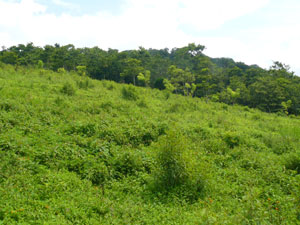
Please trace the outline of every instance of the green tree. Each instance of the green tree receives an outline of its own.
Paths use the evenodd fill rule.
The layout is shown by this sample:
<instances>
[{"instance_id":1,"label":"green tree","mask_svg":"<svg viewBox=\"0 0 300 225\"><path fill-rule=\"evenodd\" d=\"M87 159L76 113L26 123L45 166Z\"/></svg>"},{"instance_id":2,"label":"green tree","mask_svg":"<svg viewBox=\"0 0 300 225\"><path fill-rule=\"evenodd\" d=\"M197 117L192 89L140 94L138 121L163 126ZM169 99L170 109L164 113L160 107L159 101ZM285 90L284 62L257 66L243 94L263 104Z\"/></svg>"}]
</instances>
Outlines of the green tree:
<instances>
[{"instance_id":1,"label":"green tree","mask_svg":"<svg viewBox=\"0 0 300 225\"><path fill-rule=\"evenodd\" d=\"M4 51L2 54L1 58L0 58L2 62L3 62L7 64L11 64L13 65L17 64L18 57L16 53L14 52L8 51Z\"/></svg>"},{"instance_id":2,"label":"green tree","mask_svg":"<svg viewBox=\"0 0 300 225\"><path fill-rule=\"evenodd\" d=\"M257 107L260 109L264 111L273 112L277 112L281 110L282 108L282 102L285 101L285 97L283 88L278 84L277 80L270 76L265 76L267 77L262 77L257 80L259 81L257 81L250 86L251 100L251 104L253 107Z\"/></svg>"},{"instance_id":3,"label":"green tree","mask_svg":"<svg viewBox=\"0 0 300 225\"><path fill-rule=\"evenodd\" d=\"M143 69L145 68L141 67L141 61L137 59L133 58L129 58L125 60L125 66L122 73L119 75L122 77L129 83L133 82L134 85L136 85L136 77L145 70Z\"/></svg>"},{"instance_id":4,"label":"green tree","mask_svg":"<svg viewBox=\"0 0 300 225\"><path fill-rule=\"evenodd\" d=\"M289 100L286 102L282 102L281 104L283 108L284 114L285 112L288 116L289 112L288 111L291 106L292 106L292 102L293 101Z\"/></svg>"},{"instance_id":5,"label":"green tree","mask_svg":"<svg viewBox=\"0 0 300 225\"><path fill-rule=\"evenodd\" d=\"M82 76L86 76L86 66L77 66L76 68L79 75Z\"/></svg>"},{"instance_id":6,"label":"green tree","mask_svg":"<svg viewBox=\"0 0 300 225\"><path fill-rule=\"evenodd\" d=\"M234 91L229 87L226 88L226 89L222 91L219 95L219 99L220 101L225 103L228 104L236 104L238 99L240 96L240 90L238 89Z\"/></svg>"},{"instance_id":7,"label":"green tree","mask_svg":"<svg viewBox=\"0 0 300 225\"><path fill-rule=\"evenodd\" d=\"M176 67L177 66L172 65L171 67L170 65L168 72L170 79L171 84L175 87L176 94L177 93L188 94L188 91L186 90L190 89L189 86L190 88L192 84L195 80L195 77L188 69L184 70L181 69Z\"/></svg>"},{"instance_id":8,"label":"green tree","mask_svg":"<svg viewBox=\"0 0 300 225\"><path fill-rule=\"evenodd\" d=\"M44 68L44 64L42 60L38 60L37 68L39 69L43 69Z\"/></svg>"},{"instance_id":9,"label":"green tree","mask_svg":"<svg viewBox=\"0 0 300 225\"><path fill-rule=\"evenodd\" d=\"M291 72L290 70L290 66L285 64L278 61L275 61L268 71L271 76L277 77L288 78L292 78L294 76L294 72Z\"/></svg>"},{"instance_id":10,"label":"green tree","mask_svg":"<svg viewBox=\"0 0 300 225\"><path fill-rule=\"evenodd\" d=\"M144 73L139 73L138 77L137 75L138 80L142 87L143 86L149 86L150 84L151 72L149 70L145 70Z\"/></svg>"},{"instance_id":11,"label":"green tree","mask_svg":"<svg viewBox=\"0 0 300 225\"><path fill-rule=\"evenodd\" d=\"M172 93L175 89L175 88L172 84L168 79L164 79L163 82L165 88L168 92Z\"/></svg>"}]
</instances>

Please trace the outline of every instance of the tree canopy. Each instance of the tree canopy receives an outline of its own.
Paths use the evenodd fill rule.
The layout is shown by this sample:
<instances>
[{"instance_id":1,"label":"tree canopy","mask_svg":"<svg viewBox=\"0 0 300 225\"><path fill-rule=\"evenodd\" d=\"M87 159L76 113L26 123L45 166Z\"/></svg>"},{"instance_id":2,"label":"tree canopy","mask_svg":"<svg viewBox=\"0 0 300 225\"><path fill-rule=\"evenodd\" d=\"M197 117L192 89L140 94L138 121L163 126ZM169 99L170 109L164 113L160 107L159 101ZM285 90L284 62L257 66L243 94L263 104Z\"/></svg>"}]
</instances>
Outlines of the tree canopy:
<instances>
[{"instance_id":1,"label":"tree canopy","mask_svg":"<svg viewBox=\"0 0 300 225\"><path fill-rule=\"evenodd\" d=\"M119 51L115 49L104 50L97 47L89 48L77 48L71 44L63 46L58 44L41 47L35 46L32 42L25 45L21 44L7 48L3 48L0 52L0 62L15 65L16 70L21 66L28 66L57 71L75 71L81 76L85 75L97 79L103 79L128 83L135 85L171 90L176 93L190 96L210 99L230 104L239 104L257 108L269 112L280 112L290 114L300 114L300 79L291 71L289 66L276 60L269 69L263 69L256 65L247 65L242 62L237 62L229 58L212 58L204 55L205 45L192 43L180 48L166 49L146 49L142 47L136 50Z\"/></svg>"}]
</instances>

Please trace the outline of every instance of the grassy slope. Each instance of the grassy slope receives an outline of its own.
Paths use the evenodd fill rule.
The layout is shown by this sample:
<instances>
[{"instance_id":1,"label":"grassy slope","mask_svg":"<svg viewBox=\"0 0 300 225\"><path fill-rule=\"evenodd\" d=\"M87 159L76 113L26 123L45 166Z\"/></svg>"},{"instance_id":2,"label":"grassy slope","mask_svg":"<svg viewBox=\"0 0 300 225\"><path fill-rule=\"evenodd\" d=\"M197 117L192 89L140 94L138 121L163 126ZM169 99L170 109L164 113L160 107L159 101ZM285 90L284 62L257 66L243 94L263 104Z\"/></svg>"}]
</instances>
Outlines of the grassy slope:
<instances>
[{"instance_id":1,"label":"grassy slope","mask_svg":"<svg viewBox=\"0 0 300 225\"><path fill-rule=\"evenodd\" d=\"M134 88L139 99L125 99L121 88L128 90L128 86L106 81L96 81L69 74L61 74L31 70L15 71L8 66L0 70L0 224L253 224L300 224L300 178L299 174L300 156L300 120L266 113L238 106L232 107L176 95L168 95L160 91L141 88ZM193 153L191 157L197 160L204 183L203 193L197 201L189 202L175 195L171 197L149 191L151 172L156 166L154 157L162 137L170 129L181 132L187 141L188 150ZM67 84L74 86L75 94L70 91ZM104 187L99 184L105 179Z\"/></svg>"}]
</instances>

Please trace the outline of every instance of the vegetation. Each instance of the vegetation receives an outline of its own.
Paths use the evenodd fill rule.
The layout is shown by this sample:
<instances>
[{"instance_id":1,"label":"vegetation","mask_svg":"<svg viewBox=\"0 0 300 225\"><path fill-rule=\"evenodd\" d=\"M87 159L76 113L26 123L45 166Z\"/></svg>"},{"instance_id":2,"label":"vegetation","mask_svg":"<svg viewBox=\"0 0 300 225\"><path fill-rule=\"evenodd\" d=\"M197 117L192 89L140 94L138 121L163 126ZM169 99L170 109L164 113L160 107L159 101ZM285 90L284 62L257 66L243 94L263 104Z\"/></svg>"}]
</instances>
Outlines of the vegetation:
<instances>
[{"instance_id":1,"label":"vegetation","mask_svg":"<svg viewBox=\"0 0 300 225\"><path fill-rule=\"evenodd\" d=\"M229 106L223 103L215 103L202 99L172 94L169 90L159 90L118 83L106 80L100 81L84 76L85 68L81 66L72 72L57 73L46 69L50 64L45 60L36 69L28 67L0 64L0 224L300 224L300 121L298 116L288 116L284 113L266 113L243 106ZM250 85L252 93L259 94L257 81ZM113 49L106 53L112 57L121 57L122 53L114 55ZM277 102L265 104L275 110ZM86 70L91 75L91 67L87 66ZM189 71L183 69L183 73L190 75ZM8 51L9 56L14 59L12 52ZM287 111L290 104L285 100ZM56 47L55 52L63 49ZM241 96L245 90L240 89ZM56 65L57 69L64 65ZM236 93L238 89L230 89ZM238 101L234 97L231 102ZM167 84L174 84L172 80ZM289 85L283 81L282 85Z\"/></svg>"},{"instance_id":2,"label":"vegetation","mask_svg":"<svg viewBox=\"0 0 300 225\"><path fill-rule=\"evenodd\" d=\"M146 49L141 47L137 50L133 50L120 52L112 49L106 51L97 47L91 48L76 48L72 45L61 46L57 44L53 46L35 47L32 42L25 45L14 46L0 50L0 62L14 65L17 71L20 66L28 66L39 68L41 72L45 69L56 71L63 74L67 71L77 72L81 76L87 76L101 80L109 80L121 83L132 84L136 86L148 86L162 90L166 89L170 92L184 95L209 99L216 102L221 102L232 105L237 104L259 109L263 111L300 115L300 78L290 71L289 66L277 61L267 70L254 65L247 65L241 62L236 62L229 58L210 58L203 53L205 46L193 44L180 48L166 49Z\"/></svg>"}]
</instances>

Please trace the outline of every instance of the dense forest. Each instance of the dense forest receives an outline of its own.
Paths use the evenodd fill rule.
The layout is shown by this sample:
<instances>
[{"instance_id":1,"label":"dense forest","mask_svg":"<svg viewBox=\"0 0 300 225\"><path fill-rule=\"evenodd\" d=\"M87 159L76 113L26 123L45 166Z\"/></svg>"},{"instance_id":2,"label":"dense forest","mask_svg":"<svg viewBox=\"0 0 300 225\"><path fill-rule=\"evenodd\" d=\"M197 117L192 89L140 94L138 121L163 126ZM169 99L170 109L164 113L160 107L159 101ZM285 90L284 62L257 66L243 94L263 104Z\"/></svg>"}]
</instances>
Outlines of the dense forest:
<instances>
[{"instance_id":1,"label":"dense forest","mask_svg":"<svg viewBox=\"0 0 300 225\"><path fill-rule=\"evenodd\" d=\"M59 46L59 44L36 47L31 42L26 45L21 44L7 48L3 47L0 53L0 59L3 63L15 65L16 70L21 66L28 66L51 70L61 73L68 71L76 71L80 74L101 80L108 80L140 86L149 86L153 88L164 89L174 93L209 99L216 102L222 102L228 104L238 104L268 112L276 112L284 114L300 114L300 78L290 71L289 66L277 61L267 70L255 65L247 65L241 62L236 62L229 58L210 58L203 53L205 46L193 44L180 48L167 49L146 49L141 46L138 50L120 51L113 49L103 50L97 47L91 48L76 48L72 45Z\"/></svg>"}]
</instances>

